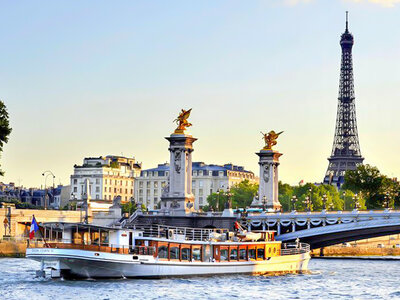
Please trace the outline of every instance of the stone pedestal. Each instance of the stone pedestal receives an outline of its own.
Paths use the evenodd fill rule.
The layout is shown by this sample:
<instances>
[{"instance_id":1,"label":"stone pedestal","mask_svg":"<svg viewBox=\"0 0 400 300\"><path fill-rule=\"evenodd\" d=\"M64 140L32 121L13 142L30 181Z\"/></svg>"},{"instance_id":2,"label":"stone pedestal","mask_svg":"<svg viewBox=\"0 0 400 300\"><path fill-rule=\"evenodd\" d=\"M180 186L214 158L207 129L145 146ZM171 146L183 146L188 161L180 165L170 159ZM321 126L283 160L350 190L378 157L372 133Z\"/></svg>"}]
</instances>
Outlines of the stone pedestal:
<instances>
[{"instance_id":1,"label":"stone pedestal","mask_svg":"<svg viewBox=\"0 0 400 300\"><path fill-rule=\"evenodd\" d=\"M172 215L186 215L194 211L194 201L195 197L192 193L192 155L193 149L192 145L197 139L192 137L191 135L181 134L171 134L171 136L166 138L170 143L169 152L170 150L170 162L169 181L168 186L165 190L161 198L162 204L161 209L164 213L168 213Z\"/></svg>"},{"instance_id":2,"label":"stone pedestal","mask_svg":"<svg viewBox=\"0 0 400 300\"><path fill-rule=\"evenodd\" d=\"M264 205L264 198L265 200L265 205L267 209L279 210L281 209L281 205L278 198L278 174L279 158L282 154L276 151L272 150L261 150L260 152L256 153L259 157L260 173L259 185L258 200L259 205Z\"/></svg>"}]
</instances>

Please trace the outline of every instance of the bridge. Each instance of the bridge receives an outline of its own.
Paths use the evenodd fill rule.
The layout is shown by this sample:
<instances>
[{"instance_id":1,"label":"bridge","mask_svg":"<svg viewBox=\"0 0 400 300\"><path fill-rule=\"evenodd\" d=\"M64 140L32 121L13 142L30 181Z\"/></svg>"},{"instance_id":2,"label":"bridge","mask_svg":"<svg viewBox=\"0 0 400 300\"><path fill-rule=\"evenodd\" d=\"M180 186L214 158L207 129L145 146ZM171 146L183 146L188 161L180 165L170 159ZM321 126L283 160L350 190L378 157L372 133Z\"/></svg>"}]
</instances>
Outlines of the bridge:
<instances>
[{"instance_id":1,"label":"bridge","mask_svg":"<svg viewBox=\"0 0 400 300\"><path fill-rule=\"evenodd\" d=\"M324 210L320 212L302 212L280 213L265 213L249 215L240 219L240 224L249 230L277 230L277 235L276 239L286 242L291 242L299 238L301 242L309 243L312 249L314 249L351 241L400 233L400 211L395 211L387 209L383 211L362 211L356 210L345 212L340 211L334 212Z\"/></svg>"}]
</instances>

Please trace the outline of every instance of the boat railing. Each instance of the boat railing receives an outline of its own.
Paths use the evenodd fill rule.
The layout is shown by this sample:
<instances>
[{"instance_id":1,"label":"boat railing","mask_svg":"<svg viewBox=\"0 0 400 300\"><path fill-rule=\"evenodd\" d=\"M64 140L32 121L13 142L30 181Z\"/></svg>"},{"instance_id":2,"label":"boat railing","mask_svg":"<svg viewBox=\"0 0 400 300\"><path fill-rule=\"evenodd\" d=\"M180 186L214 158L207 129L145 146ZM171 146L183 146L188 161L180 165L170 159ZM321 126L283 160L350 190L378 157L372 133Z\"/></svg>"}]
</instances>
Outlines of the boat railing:
<instances>
[{"instance_id":1,"label":"boat railing","mask_svg":"<svg viewBox=\"0 0 400 300\"><path fill-rule=\"evenodd\" d=\"M132 227L133 229L143 231L143 237L151 237L173 239L179 240L198 241L206 241L211 239L213 235L217 234L220 235L226 235L229 231L229 229L221 228L198 228L180 227L163 225L151 224L134 224Z\"/></svg>"},{"instance_id":2,"label":"boat railing","mask_svg":"<svg viewBox=\"0 0 400 300\"><path fill-rule=\"evenodd\" d=\"M74 243L70 240L60 240L62 239L54 240L47 240L39 239L31 240L27 239L27 248L43 248L66 249L70 249L83 250L103 252L112 253L125 254L148 255L155 255L155 247L145 246L131 246L115 244L103 243Z\"/></svg>"},{"instance_id":3,"label":"boat railing","mask_svg":"<svg viewBox=\"0 0 400 300\"><path fill-rule=\"evenodd\" d=\"M310 252L310 245L305 243L295 243L291 244L287 243L286 244L282 244L281 251L281 255L290 255L301 254L305 253Z\"/></svg>"}]
</instances>

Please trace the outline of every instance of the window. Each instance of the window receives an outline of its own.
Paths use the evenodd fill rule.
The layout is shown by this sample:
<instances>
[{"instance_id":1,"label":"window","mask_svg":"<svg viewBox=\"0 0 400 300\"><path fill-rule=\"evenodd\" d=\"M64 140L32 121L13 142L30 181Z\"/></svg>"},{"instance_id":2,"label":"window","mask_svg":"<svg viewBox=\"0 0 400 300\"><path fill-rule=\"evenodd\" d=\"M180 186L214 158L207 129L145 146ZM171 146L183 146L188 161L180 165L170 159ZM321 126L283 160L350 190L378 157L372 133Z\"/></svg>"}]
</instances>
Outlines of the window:
<instances>
[{"instance_id":1,"label":"window","mask_svg":"<svg viewBox=\"0 0 400 300\"><path fill-rule=\"evenodd\" d=\"M181 260L185 260L190 261L190 248L182 248L181 251Z\"/></svg>"},{"instance_id":2,"label":"window","mask_svg":"<svg viewBox=\"0 0 400 300\"><path fill-rule=\"evenodd\" d=\"M76 186L77 183L77 179L74 179L73 182Z\"/></svg>"},{"instance_id":3,"label":"window","mask_svg":"<svg viewBox=\"0 0 400 300\"><path fill-rule=\"evenodd\" d=\"M228 249L220 249L220 261L227 261L228 259Z\"/></svg>"},{"instance_id":4,"label":"window","mask_svg":"<svg viewBox=\"0 0 400 300\"><path fill-rule=\"evenodd\" d=\"M199 187L203 187L203 181L201 180L199 180Z\"/></svg>"},{"instance_id":5,"label":"window","mask_svg":"<svg viewBox=\"0 0 400 300\"><path fill-rule=\"evenodd\" d=\"M96 178L96 184L100 184L100 179L98 178Z\"/></svg>"},{"instance_id":6,"label":"window","mask_svg":"<svg viewBox=\"0 0 400 300\"><path fill-rule=\"evenodd\" d=\"M143 181L140 181L139 184L139 188L143 188Z\"/></svg>"},{"instance_id":7,"label":"window","mask_svg":"<svg viewBox=\"0 0 400 300\"><path fill-rule=\"evenodd\" d=\"M109 191L111 194L111 187L109 187Z\"/></svg>"},{"instance_id":8,"label":"window","mask_svg":"<svg viewBox=\"0 0 400 300\"><path fill-rule=\"evenodd\" d=\"M125 193L127 194L128 193L128 189L125 189Z\"/></svg>"},{"instance_id":9,"label":"window","mask_svg":"<svg viewBox=\"0 0 400 300\"><path fill-rule=\"evenodd\" d=\"M161 184L161 186L163 189L166 185L166 182L164 180Z\"/></svg>"},{"instance_id":10,"label":"window","mask_svg":"<svg viewBox=\"0 0 400 300\"><path fill-rule=\"evenodd\" d=\"M146 192L147 196L151 195L150 194L150 189L147 189Z\"/></svg>"},{"instance_id":11,"label":"window","mask_svg":"<svg viewBox=\"0 0 400 300\"><path fill-rule=\"evenodd\" d=\"M239 259L242 260L247 260L247 256L246 249L240 249L239 252Z\"/></svg>"},{"instance_id":12,"label":"window","mask_svg":"<svg viewBox=\"0 0 400 300\"><path fill-rule=\"evenodd\" d=\"M219 171L219 176L222 177L223 177L223 171Z\"/></svg>"},{"instance_id":13,"label":"window","mask_svg":"<svg viewBox=\"0 0 400 300\"><path fill-rule=\"evenodd\" d=\"M257 248L257 259L262 260L264 259L264 248Z\"/></svg>"},{"instance_id":14,"label":"window","mask_svg":"<svg viewBox=\"0 0 400 300\"><path fill-rule=\"evenodd\" d=\"M203 196L203 189L199 189L199 196Z\"/></svg>"},{"instance_id":15,"label":"window","mask_svg":"<svg viewBox=\"0 0 400 300\"><path fill-rule=\"evenodd\" d=\"M77 191L77 187L74 187L74 190L73 190L75 194Z\"/></svg>"},{"instance_id":16,"label":"window","mask_svg":"<svg viewBox=\"0 0 400 300\"><path fill-rule=\"evenodd\" d=\"M237 260L238 258L237 248L231 248L230 251L230 260Z\"/></svg>"},{"instance_id":17,"label":"window","mask_svg":"<svg viewBox=\"0 0 400 300\"><path fill-rule=\"evenodd\" d=\"M114 189L114 193L117 193L117 189L115 187Z\"/></svg>"},{"instance_id":18,"label":"window","mask_svg":"<svg viewBox=\"0 0 400 300\"><path fill-rule=\"evenodd\" d=\"M256 253L255 249L249 249L248 252L249 259L251 259L255 260L256 258Z\"/></svg>"},{"instance_id":19,"label":"window","mask_svg":"<svg viewBox=\"0 0 400 300\"><path fill-rule=\"evenodd\" d=\"M158 258L164 259L168 259L168 247L164 245L158 247Z\"/></svg>"},{"instance_id":20,"label":"window","mask_svg":"<svg viewBox=\"0 0 400 300\"><path fill-rule=\"evenodd\" d=\"M154 191L154 196L158 196L158 190L156 188Z\"/></svg>"},{"instance_id":21,"label":"window","mask_svg":"<svg viewBox=\"0 0 400 300\"><path fill-rule=\"evenodd\" d=\"M100 199L99 195L97 193L96 198L96 199Z\"/></svg>"},{"instance_id":22,"label":"window","mask_svg":"<svg viewBox=\"0 0 400 300\"><path fill-rule=\"evenodd\" d=\"M146 182L146 187L149 188L150 188L150 182L148 182L150 181Z\"/></svg>"},{"instance_id":23,"label":"window","mask_svg":"<svg viewBox=\"0 0 400 300\"><path fill-rule=\"evenodd\" d=\"M143 196L143 190L141 188L139 191L139 196Z\"/></svg>"},{"instance_id":24,"label":"window","mask_svg":"<svg viewBox=\"0 0 400 300\"><path fill-rule=\"evenodd\" d=\"M154 182L154 188L158 188L158 182Z\"/></svg>"},{"instance_id":25,"label":"window","mask_svg":"<svg viewBox=\"0 0 400 300\"><path fill-rule=\"evenodd\" d=\"M99 193L100 191L100 187L96 186L96 193Z\"/></svg>"},{"instance_id":26,"label":"window","mask_svg":"<svg viewBox=\"0 0 400 300\"><path fill-rule=\"evenodd\" d=\"M105 184L107 184L107 179L105 179Z\"/></svg>"},{"instance_id":27,"label":"window","mask_svg":"<svg viewBox=\"0 0 400 300\"><path fill-rule=\"evenodd\" d=\"M196 261L201 261L201 248L197 246L193 246L192 251L192 259Z\"/></svg>"},{"instance_id":28,"label":"window","mask_svg":"<svg viewBox=\"0 0 400 300\"><path fill-rule=\"evenodd\" d=\"M175 246L170 246L170 259L179 259L179 247L174 245Z\"/></svg>"},{"instance_id":29,"label":"window","mask_svg":"<svg viewBox=\"0 0 400 300\"><path fill-rule=\"evenodd\" d=\"M107 192L107 188L105 186L104 191L105 192Z\"/></svg>"}]
</instances>

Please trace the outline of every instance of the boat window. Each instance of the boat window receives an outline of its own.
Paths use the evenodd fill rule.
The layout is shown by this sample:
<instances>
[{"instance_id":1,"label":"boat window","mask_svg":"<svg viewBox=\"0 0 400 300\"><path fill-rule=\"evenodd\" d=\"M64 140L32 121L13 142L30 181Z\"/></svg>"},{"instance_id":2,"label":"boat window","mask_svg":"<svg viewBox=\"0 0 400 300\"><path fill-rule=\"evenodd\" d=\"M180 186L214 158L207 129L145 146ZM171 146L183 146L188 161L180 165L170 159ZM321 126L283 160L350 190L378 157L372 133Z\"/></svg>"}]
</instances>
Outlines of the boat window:
<instances>
[{"instance_id":1,"label":"boat window","mask_svg":"<svg viewBox=\"0 0 400 300\"><path fill-rule=\"evenodd\" d=\"M238 258L237 248L234 248L230 249L230 260L237 260Z\"/></svg>"},{"instance_id":2,"label":"boat window","mask_svg":"<svg viewBox=\"0 0 400 300\"><path fill-rule=\"evenodd\" d=\"M181 260L191 261L190 260L190 248L182 248L181 251Z\"/></svg>"},{"instance_id":3,"label":"boat window","mask_svg":"<svg viewBox=\"0 0 400 300\"><path fill-rule=\"evenodd\" d=\"M192 259L196 261L201 261L201 251L200 247L193 247L192 252Z\"/></svg>"},{"instance_id":4,"label":"boat window","mask_svg":"<svg viewBox=\"0 0 400 300\"><path fill-rule=\"evenodd\" d=\"M179 259L179 247L175 246L171 247L170 248L170 259Z\"/></svg>"},{"instance_id":5,"label":"boat window","mask_svg":"<svg viewBox=\"0 0 400 300\"><path fill-rule=\"evenodd\" d=\"M249 249L248 252L249 259L256 259L256 253L255 249Z\"/></svg>"},{"instance_id":6,"label":"boat window","mask_svg":"<svg viewBox=\"0 0 400 300\"><path fill-rule=\"evenodd\" d=\"M227 261L228 259L228 249L220 249L220 261Z\"/></svg>"},{"instance_id":7,"label":"boat window","mask_svg":"<svg viewBox=\"0 0 400 300\"><path fill-rule=\"evenodd\" d=\"M162 246L158 247L158 257L160 258L167 259L168 257L168 247L166 246Z\"/></svg>"},{"instance_id":8,"label":"boat window","mask_svg":"<svg viewBox=\"0 0 400 300\"><path fill-rule=\"evenodd\" d=\"M257 259L264 259L264 248L258 248L257 251Z\"/></svg>"},{"instance_id":9,"label":"boat window","mask_svg":"<svg viewBox=\"0 0 400 300\"><path fill-rule=\"evenodd\" d=\"M239 256L240 260L247 260L247 256L246 249L240 249L239 252Z\"/></svg>"}]
</instances>

